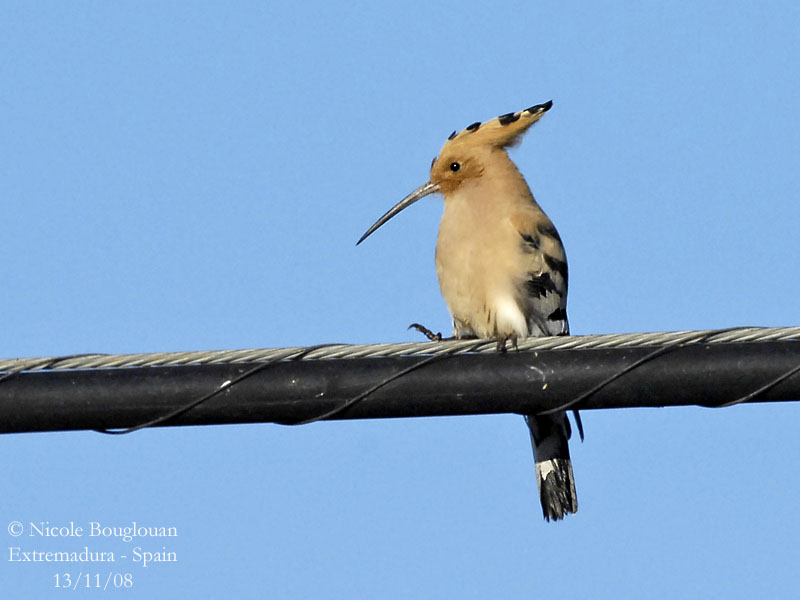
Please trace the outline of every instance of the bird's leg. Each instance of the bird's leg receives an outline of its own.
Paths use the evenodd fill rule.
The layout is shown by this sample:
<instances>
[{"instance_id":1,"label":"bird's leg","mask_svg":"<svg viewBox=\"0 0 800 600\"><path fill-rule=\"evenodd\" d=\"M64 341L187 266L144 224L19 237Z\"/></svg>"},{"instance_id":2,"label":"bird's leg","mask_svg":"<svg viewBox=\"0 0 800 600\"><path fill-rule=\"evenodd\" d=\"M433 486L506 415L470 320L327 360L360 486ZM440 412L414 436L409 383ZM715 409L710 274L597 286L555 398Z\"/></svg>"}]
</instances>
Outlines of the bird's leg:
<instances>
[{"instance_id":1,"label":"bird's leg","mask_svg":"<svg viewBox=\"0 0 800 600\"><path fill-rule=\"evenodd\" d=\"M419 332L423 334L428 340L432 342L447 341L458 339L455 336L447 338L443 338L442 333L440 332L434 334L431 330L424 326L418 323L412 323L407 329L414 329Z\"/></svg>"},{"instance_id":2,"label":"bird's leg","mask_svg":"<svg viewBox=\"0 0 800 600\"><path fill-rule=\"evenodd\" d=\"M518 350L518 339L516 334L512 334L508 335L505 335L498 338L496 350L500 353L506 353L506 342L510 341L514 350Z\"/></svg>"}]
</instances>

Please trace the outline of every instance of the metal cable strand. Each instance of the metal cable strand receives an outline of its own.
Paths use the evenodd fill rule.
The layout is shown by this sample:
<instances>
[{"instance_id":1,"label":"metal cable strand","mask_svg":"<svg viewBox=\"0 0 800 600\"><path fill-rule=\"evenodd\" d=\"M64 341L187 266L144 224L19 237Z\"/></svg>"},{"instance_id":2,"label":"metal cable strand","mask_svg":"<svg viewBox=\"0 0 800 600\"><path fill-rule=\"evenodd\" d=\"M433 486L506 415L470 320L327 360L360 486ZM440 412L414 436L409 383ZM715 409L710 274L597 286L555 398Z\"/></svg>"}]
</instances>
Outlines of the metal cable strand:
<instances>
[{"instance_id":1,"label":"metal cable strand","mask_svg":"<svg viewBox=\"0 0 800 600\"><path fill-rule=\"evenodd\" d=\"M645 363L671 351L683 347L688 343L693 343L706 342L713 339L719 340L730 332L736 332L742 328L731 328L719 330L711 330L696 340L693 336L690 342L686 342L676 339L669 343L659 345L657 349L619 371L585 392L565 404L543 412L542 414L551 414L555 412L570 409L575 410L576 419L581 433L581 438L583 442L583 433L576 407L583 401L617 379ZM751 395L752 396L762 393L792 374L797 370L793 371ZM741 402L745 400L738 400L733 403Z\"/></svg>"},{"instance_id":2,"label":"metal cable strand","mask_svg":"<svg viewBox=\"0 0 800 600\"><path fill-rule=\"evenodd\" d=\"M117 430L105 429L98 429L97 432L109 435L123 435L132 433L144 428L151 427L167 422L175 417L188 411L206 401L230 387L283 359L284 358L278 357L272 360L260 363L231 380L227 380L218 387L210 392L158 417L134 426ZM289 358L292 360L301 360L309 353L319 348L327 347L327 344L309 347L302 351L293 353Z\"/></svg>"},{"instance_id":3,"label":"metal cable strand","mask_svg":"<svg viewBox=\"0 0 800 600\"><path fill-rule=\"evenodd\" d=\"M271 362L291 359L299 355L304 360L316 360L413 356L427 356L495 352L496 341L456 340L436 342L408 342L365 345L331 344L325 346L211 351L198 351L117 355L99 354L88 354L46 358L0 359L0 381L22 371L46 371L140 367ZM772 341L800 340L800 326L790 327L746 327L718 330L568 336L523 339L518 344L519 351L616 348L631 348L649 346L677 346L697 343L720 344Z\"/></svg>"},{"instance_id":4,"label":"metal cable strand","mask_svg":"<svg viewBox=\"0 0 800 600\"><path fill-rule=\"evenodd\" d=\"M261 408L261 394L240 385L238 404L223 407L230 411L201 416L198 423L259 422L299 425L331 418L364 418L505 412L519 412L519 404L497 403L498 399L488 395L490 402L466 411L441 401L433 407L414 404L405 393L393 398L391 386L384 391L391 401L378 411L357 405L383 387L429 365L459 360L461 365L494 364L481 372L481 380L495 376L516 382L527 395L529 379L515 379L531 360L561 365L553 370L561 394L558 400L539 405L537 415L567 409L698 404L720 408L758 399L789 379L791 385L769 401L800 399L797 358L800 352L800 327L780 328L739 327L731 329L540 338L524 339L513 356L513 375L508 372L509 364L488 355L497 353L497 340L485 339L370 345L329 344L288 348L117 355L90 354L0 361L0 391L11 385L4 433L90 428L105 434L120 435L159 425L177 425L195 422L183 416L212 398L260 372L270 369L300 373L335 374L321 383L313 381L299 408L293 395L285 409L251 413L252 407ZM648 374L657 389L664 388L664 373L686 372L694 387L691 396L680 398L678 403L638 403L623 394L623 400L591 406L593 396L617 380L631 377L627 391L647 387L652 381L636 374L645 363L667 360L674 369L658 367ZM705 391L704 368L694 368L707 356L724 357L718 365L727 376L727 388ZM158 395L158 410L138 410L136 419L129 416L134 404L119 405L107 391L116 380L127 402ZM462 366L455 368L442 364L442 376L449 376L448 391L455 385L457 401L471 396L475 381L462 388ZM585 378L586 366L565 379L564 372L573 368L578 355L569 350L596 349L582 356L601 376ZM357 378L334 390L335 404L316 401L331 391L328 386L337 380L336 373L358 371ZM52 389L66 402L44 423L40 414L52 407ZM394 362L354 363L340 359L396 357L402 367L398 371ZM739 381L742 369L758 382L755 390ZM21 388L32 390L31 401L16 405ZM175 382L183 377L182 390L192 392L176 394ZM97 429L97 423L122 423L122 427L113 426ZM111 407L115 416L109 419L106 408L98 413L98 406ZM25 377L24 373L48 372L52 375ZM76 388L76 381L87 382L85 389ZM506 374L497 373L501 363L505 364ZM20 381L4 383L21 373ZM291 365L294 361L318 364ZM421 378L430 384L437 378ZM381 377L370 376L376 368ZM290 388L299 381L292 377Z\"/></svg>"}]
</instances>

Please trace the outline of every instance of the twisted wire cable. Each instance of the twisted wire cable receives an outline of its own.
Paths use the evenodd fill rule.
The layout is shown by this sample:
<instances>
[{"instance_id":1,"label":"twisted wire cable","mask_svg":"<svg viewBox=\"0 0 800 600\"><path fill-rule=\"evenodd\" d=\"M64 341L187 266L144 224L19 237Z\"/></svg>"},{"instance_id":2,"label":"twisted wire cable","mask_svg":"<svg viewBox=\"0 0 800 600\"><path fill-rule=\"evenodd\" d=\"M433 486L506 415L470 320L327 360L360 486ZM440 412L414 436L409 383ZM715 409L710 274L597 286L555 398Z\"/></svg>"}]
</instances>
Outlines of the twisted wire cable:
<instances>
[{"instance_id":1,"label":"twisted wire cable","mask_svg":"<svg viewBox=\"0 0 800 600\"><path fill-rule=\"evenodd\" d=\"M472 340L433 341L357 345L351 344L325 344L320 346L234 350L169 352L132 354L87 354L51 357L0 359L0 381L13 374L21 372L142 367L272 362L284 360L314 360L443 355L496 352L496 340ZM519 351L596 349L659 346L680 346L698 343L711 344L752 343L771 341L800 340L800 326L788 327L741 327L718 330L560 336L540 338L527 338L518 342Z\"/></svg>"}]
</instances>

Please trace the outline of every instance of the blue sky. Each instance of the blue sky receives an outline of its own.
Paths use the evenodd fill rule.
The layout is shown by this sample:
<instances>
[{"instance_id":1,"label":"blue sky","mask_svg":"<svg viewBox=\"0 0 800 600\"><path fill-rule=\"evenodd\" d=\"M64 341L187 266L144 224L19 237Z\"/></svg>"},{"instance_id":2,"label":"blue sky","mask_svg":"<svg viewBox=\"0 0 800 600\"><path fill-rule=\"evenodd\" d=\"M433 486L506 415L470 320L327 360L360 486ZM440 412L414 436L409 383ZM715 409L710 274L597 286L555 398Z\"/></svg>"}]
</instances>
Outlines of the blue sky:
<instances>
[{"instance_id":1,"label":"blue sky","mask_svg":"<svg viewBox=\"0 0 800 600\"><path fill-rule=\"evenodd\" d=\"M450 322L436 282L433 253L442 200L426 198L356 249L355 241L380 214L426 179L430 161L452 129L552 99L555 105L512 154L564 239L570 264L569 318L574 334L798 324L800 189L800 9L796 3L442 3L371 3L346 3L4 2L0 8L0 189L1 357L383 342L419 339L405 328L415 320L446 331ZM559 524L542 522L526 428L517 415L324 423L296 428L266 425L161 429L112 438L89 432L0 436L1 580L10 597L51 597L56 573L82 570L8 562L8 547L131 551L132 544L112 539L11 537L6 522L176 526L179 537L141 546L175 551L179 563L144 566L128 562L82 572L133 574L131 597L349 598L794 597L798 551L798 407L787 403L716 410L692 408L585 413L586 443L572 445L580 511Z\"/></svg>"}]
</instances>

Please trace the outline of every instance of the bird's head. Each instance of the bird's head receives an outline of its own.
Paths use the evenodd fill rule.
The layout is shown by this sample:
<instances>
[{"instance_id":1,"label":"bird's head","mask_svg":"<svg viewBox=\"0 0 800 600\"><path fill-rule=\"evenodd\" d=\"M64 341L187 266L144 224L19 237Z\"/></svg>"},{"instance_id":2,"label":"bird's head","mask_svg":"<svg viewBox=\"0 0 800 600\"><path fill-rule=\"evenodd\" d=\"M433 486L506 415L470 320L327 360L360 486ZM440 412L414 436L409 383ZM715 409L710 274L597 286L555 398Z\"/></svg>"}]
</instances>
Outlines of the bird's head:
<instances>
[{"instance_id":1,"label":"bird's head","mask_svg":"<svg viewBox=\"0 0 800 600\"><path fill-rule=\"evenodd\" d=\"M519 112L502 115L485 123L475 122L460 132L453 132L443 146L438 156L432 160L429 180L403 199L377 220L357 242L359 244L391 218L418 200L433 193L442 193L446 197L470 181L475 181L484 176L486 169L491 166L493 160L508 160L505 149L518 143L522 135L552 107L551 101L525 109Z\"/></svg>"}]
</instances>

